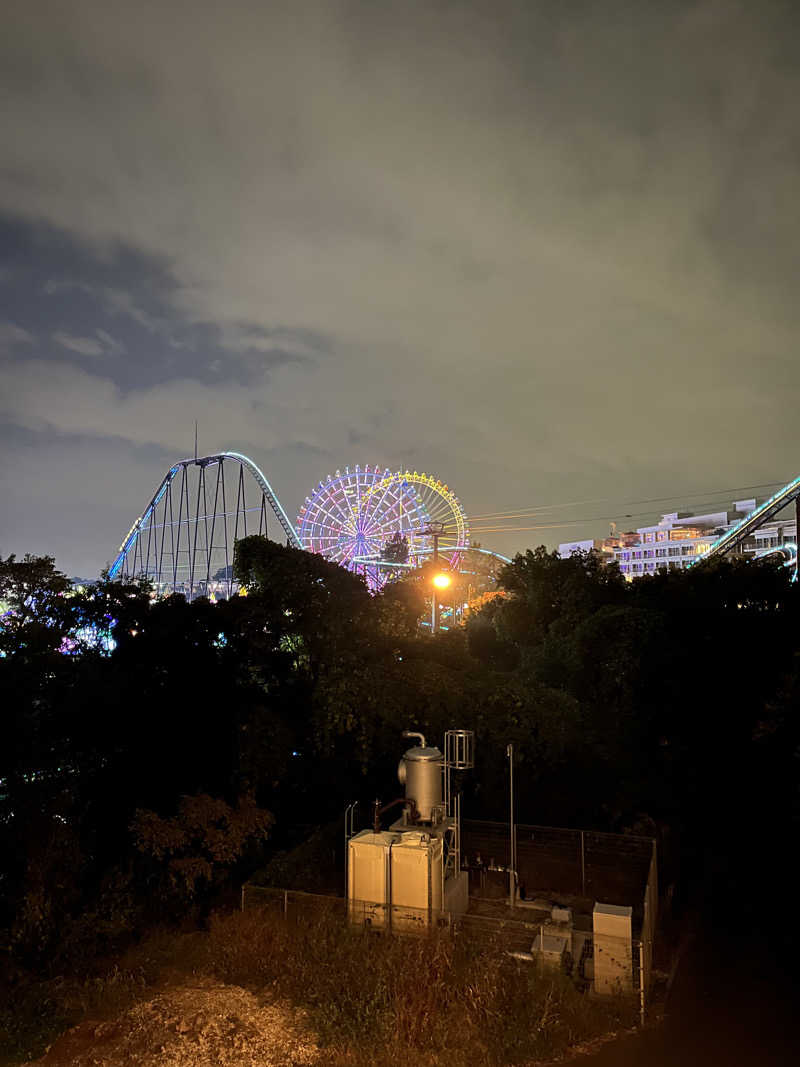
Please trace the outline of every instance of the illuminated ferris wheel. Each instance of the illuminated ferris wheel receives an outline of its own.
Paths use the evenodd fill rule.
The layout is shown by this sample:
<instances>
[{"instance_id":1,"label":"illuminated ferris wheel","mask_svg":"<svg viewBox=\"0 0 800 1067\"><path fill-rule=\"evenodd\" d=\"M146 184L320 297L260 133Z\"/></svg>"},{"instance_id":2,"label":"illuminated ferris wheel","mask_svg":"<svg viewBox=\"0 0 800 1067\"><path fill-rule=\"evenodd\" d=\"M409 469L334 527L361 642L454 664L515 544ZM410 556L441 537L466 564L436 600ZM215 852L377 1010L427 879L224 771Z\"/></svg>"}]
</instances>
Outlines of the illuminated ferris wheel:
<instances>
[{"instance_id":1,"label":"illuminated ferris wheel","mask_svg":"<svg viewBox=\"0 0 800 1067\"><path fill-rule=\"evenodd\" d=\"M388 543L398 537L408 544L408 556L403 566L414 567L430 558L434 540L431 530L436 529L440 556L449 566L456 567L469 539L468 520L459 501L448 487L430 475L406 471L395 472L368 465L340 471L320 483L301 508L296 529L303 547L351 569L365 574L371 587L379 588L393 570L383 557Z\"/></svg>"},{"instance_id":2,"label":"illuminated ferris wheel","mask_svg":"<svg viewBox=\"0 0 800 1067\"><path fill-rule=\"evenodd\" d=\"M297 529L303 547L351 569L356 569L355 561L379 558L386 544L398 530L403 534L424 524L428 518L413 492L394 482L390 471L367 465L338 471L319 483L313 494L307 498L298 516Z\"/></svg>"},{"instance_id":3,"label":"illuminated ferris wheel","mask_svg":"<svg viewBox=\"0 0 800 1067\"><path fill-rule=\"evenodd\" d=\"M448 486L432 476L425 473L402 471L386 475L378 481L370 493L379 494L387 484L413 494L425 518L422 522L401 533L409 538L409 560L416 566L428 559L434 548L433 528L437 530L438 550L444 561L455 569L458 565L462 552L469 546L469 530L467 517L458 499Z\"/></svg>"}]
</instances>

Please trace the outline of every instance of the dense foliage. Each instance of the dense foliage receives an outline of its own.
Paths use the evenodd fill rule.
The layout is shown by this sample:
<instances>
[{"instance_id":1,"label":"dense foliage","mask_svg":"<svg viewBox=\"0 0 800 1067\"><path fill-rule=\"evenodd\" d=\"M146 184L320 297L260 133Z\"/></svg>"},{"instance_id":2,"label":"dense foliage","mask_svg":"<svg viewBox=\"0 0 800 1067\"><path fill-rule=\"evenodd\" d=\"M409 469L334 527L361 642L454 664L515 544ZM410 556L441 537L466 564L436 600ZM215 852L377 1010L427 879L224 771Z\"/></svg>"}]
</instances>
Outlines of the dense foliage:
<instances>
[{"instance_id":1,"label":"dense foliage","mask_svg":"<svg viewBox=\"0 0 800 1067\"><path fill-rule=\"evenodd\" d=\"M486 597L463 629L426 637L417 628L424 606L417 580L396 584L371 597L360 578L310 554L250 536L237 544L235 570L247 594L217 604L175 596L154 601L146 584L100 583L76 592L48 558L0 559L0 856L0 938L6 964L55 967L72 952L96 953L156 918L201 913L236 878L340 815L345 802L395 796L394 771L404 728L421 729L436 743L449 726L475 729L479 764L466 784L468 813L503 818L506 808L506 744L513 741L520 766L519 814L522 821L648 831L695 841L778 813L798 818L799 595L786 570L767 562L725 561L625 582L616 569L580 553L564 561L540 548L519 556L500 573L501 595Z\"/></svg>"}]
</instances>

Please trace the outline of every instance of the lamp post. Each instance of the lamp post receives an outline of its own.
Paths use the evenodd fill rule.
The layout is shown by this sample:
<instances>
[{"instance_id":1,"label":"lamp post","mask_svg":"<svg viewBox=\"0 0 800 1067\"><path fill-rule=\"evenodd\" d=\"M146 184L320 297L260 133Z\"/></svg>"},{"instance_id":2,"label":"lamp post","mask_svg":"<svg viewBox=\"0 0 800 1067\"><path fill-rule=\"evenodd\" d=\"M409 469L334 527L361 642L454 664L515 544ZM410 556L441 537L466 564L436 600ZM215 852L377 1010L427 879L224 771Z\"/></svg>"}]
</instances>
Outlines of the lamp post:
<instances>
[{"instance_id":1,"label":"lamp post","mask_svg":"<svg viewBox=\"0 0 800 1067\"><path fill-rule=\"evenodd\" d=\"M438 631L437 609L437 590L449 588L451 580L449 575L443 572L434 573L432 581L433 586L432 593L431 628L432 635ZM434 567L438 567L439 556L438 551L439 539L445 532L445 523L437 521L430 521L418 532L423 536L430 536L433 541L433 552L432 556Z\"/></svg>"},{"instance_id":2,"label":"lamp post","mask_svg":"<svg viewBox=\"0 0 800 1067\"><path fill-rule=\"evenodd\" d=\"M449 587L451 583L450 575L445 572L438 572L433 576L432 583L432 611L431 624L432 634L438 631L437 590L443 590Z\"/></svg>"}]
</instances>

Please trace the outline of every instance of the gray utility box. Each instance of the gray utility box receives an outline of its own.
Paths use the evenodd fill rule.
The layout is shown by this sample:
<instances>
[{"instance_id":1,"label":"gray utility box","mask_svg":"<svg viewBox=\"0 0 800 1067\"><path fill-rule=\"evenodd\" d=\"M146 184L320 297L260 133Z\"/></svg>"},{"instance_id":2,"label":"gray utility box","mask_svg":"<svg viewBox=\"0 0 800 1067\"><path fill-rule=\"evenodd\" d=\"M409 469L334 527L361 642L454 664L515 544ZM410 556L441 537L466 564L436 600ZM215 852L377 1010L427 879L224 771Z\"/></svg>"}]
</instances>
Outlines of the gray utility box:
<instances>
[{"instance_id":1,"label":"gray utility box","mask_svg":"<svg viewBox=\"0 0 800 1067\"><path fill-rule=\"evenodd\" d=\"M565 955L569 951L570 943L568 935L556 933L541 932L537 934L532 946L532 955L546 965L559 968L563 968Z\"/></svg>"}]
</instances>

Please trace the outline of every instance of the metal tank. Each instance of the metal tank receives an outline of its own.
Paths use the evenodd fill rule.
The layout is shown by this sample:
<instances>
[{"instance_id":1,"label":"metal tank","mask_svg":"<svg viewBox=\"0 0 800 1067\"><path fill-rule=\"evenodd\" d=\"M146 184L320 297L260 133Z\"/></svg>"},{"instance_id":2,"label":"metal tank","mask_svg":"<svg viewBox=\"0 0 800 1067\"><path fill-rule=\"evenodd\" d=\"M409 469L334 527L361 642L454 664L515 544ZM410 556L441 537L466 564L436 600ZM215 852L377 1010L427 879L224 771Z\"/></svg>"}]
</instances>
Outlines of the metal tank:
<instances>
[{"instance_id":1,"label":"metal tank","mask_svg":"<svg viewBox=\"0 0 800 1067\"><path fill-rule=\"evenodd\" d=\"M423 734L404 730L403 737L419 739L420 744L406 751L399 764L398 771L398 779L405 787L406 800L414 800L419 821L428 823L440 820L443 814L442 787L443 753L436 747L428 747Z\"/></svg>"}]
</instances>

